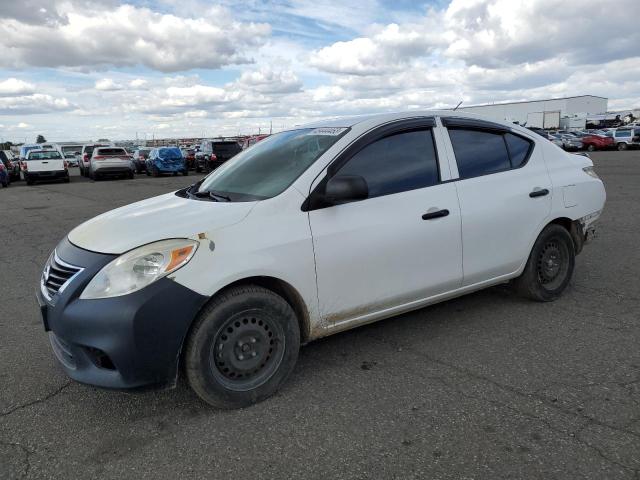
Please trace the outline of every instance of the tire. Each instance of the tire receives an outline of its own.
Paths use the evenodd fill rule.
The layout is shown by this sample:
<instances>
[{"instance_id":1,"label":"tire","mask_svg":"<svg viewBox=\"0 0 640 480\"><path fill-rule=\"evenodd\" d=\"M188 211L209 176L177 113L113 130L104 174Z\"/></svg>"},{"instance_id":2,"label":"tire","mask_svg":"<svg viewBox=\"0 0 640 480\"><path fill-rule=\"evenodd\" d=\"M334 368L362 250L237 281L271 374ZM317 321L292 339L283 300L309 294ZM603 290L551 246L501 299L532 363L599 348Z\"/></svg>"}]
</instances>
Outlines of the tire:
<instances>
[{"instance_id":1,"label":"tire","mask_svg":"<svg viewBox=\"0 0 640 480\"><path fill-rule=\"evenodd\" d=\"M2 182L2 188L7 188L9 185L7 181L3 181L5 182Z\"/></svg>"},{"instance_id":2,"label":"tire","mask_svg":"<svg viewBox=\"0 0 640 480\"><path fill-rule=\"evenodd\" d=\"M128 179L134 179L134 174L133 169L132 172L131 170L127 176Z\"/></svg>"},{"instance_id":3,"label":"tire","mask_svg":"<svg viewBox=\"0 0 640 480\"><path fill-rule=\"evenodd\" d=\"M627 150L627 144L623 142L617 144L617 150L619 151L623 151Z\"/></svg>"},{"instance_id":4,"label":"tire","mask_svg":"<svg viewBox=\"0 0 640 480\"><path fill-rule=\"evenodd\" d=\"M195 172L197 173L201 173L202 170L201 170L200 166L196 166L195 168Z\"/></svg>"},{"instance_id":5,"label":"tire","mask_svg":"<svg viewBox=\"0 0 640 480\"><path fill-rule=\"evenodd\" d=\"M587 151L591 152L595 151L595 146L593 144L589 144L587 147Z\"/></svg>"},{"instance_id":6,"label":"tire","mask_svg":"<svg viewBox=\"0 0 640 480\"><path fill-rule=\"evenodd\" d=\"M30 186L33 185L34 185L35 181L28 177L24 180L26 180L26 184Z\"/></svg>"},{"instance_id":7,"label":"tire","mask_svg":"<svg viewBox=\"0 0 640 480\"><path fill-rule=\"evenodd\" d=\"M185 356L185 366L187 378L191 387L202 400L215 407L224 408L242 408L261 401L273 395L285 381L293 370L296 363L300 346L300 333L296 316L292 308L282 297L262 287L248 285L230 288L213 299L198 316L186 341ZM214 349L217 353L214 359Z\"/></svg>"},{"instance_id":8,"label":"tire","mask_svg":"<svg viewBox=\"0 0 640 480\"><path fill-rule=\"evenodd\" d=\"M160 175L160 173L157 167L153 167L153 171L152 173L153 177L159 177Z\"/></svg>"},{"instance_id":9,"label":"tire","mask_svg":"<svg viewBox=\"0 0 640 480\"><path fill-rule=\"evenodd\" d=\"M68 176L64 178L63 181L65 183L70 183L70 177Z\"/></svg>"},{"instance_id":10,"label":"tire","mask_svg":"<svg viewBox=\"0 0 640 480\"><path fill-rule=\"evenodd\" d=\"M566 288L571 279L575 264L575 246L569 232L560 225L550 224L539 235L533 247L523 273L514 282L516 289L520 295L537 301L548 302L558 299Z\"/></svg>"},{"instance_id":11,"label":"tire","mask_svg":"<svg viewBox=\"0 0 640 480\"><path fill-rule=\"evenodd\" d=\"M182 172L183 174L183 176L188 176L188 170L186 169Z\"/></svg>"}]
</instances>

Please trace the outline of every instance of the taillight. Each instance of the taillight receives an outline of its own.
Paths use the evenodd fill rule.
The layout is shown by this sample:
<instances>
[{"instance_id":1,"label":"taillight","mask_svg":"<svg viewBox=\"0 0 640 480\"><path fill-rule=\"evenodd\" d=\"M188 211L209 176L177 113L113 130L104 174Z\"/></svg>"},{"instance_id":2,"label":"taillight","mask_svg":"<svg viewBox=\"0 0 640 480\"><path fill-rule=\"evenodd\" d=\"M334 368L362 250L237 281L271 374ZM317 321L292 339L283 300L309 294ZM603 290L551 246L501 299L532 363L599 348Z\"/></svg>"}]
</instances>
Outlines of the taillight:
<instances>
[{"instance_id":1,"label":"taillight","mask_svg":"<svg viewBox=\"0 0 640 480\"><path fill-rule=\"evenodd\" d=\"M66 160L64 160L64 169L67 170L69 165L69 162Z\"/></svg>"},{"instance_id":2,"label":"taillight","mask_svg":"<svg viewBox=\"0 0 640 480\"><path fill-rule=\"evenodd\" d=\"M212 161L216 161L217 159L217 157L215 153L212 153L210 159Z\"/></svg>"},{"instance_id":3,"label":"taillight","mask_svg":"<svg viewBox=\"0 0 640 480\"><path fill-rule=\"evenodd\" d=\"M21 166L22 170L26 172L27 170L28 172L28 165L26 161L22 161L24 162L21 162Z\"/></svg>"},{"instance_id":4,"label":"taillight","mask_svg":"<svg viewBox=\"0 0 640 480\"><path fill-rule=\"evenodd\" d=\"M93 157L94 160L102 160L108 157L105 156L99 155L98 155Z\"/></svg>"},{"instance_id":5,"label":"taillight","mask_svg":"<svg viewBox=\"0 0 640 480\"><path fill-rule=\"evenodd\" d=\"M87 153L84 153L83 156L83 160L84 162L88 162L89 161L89 157Z\"/></svg>"}]
</instances>

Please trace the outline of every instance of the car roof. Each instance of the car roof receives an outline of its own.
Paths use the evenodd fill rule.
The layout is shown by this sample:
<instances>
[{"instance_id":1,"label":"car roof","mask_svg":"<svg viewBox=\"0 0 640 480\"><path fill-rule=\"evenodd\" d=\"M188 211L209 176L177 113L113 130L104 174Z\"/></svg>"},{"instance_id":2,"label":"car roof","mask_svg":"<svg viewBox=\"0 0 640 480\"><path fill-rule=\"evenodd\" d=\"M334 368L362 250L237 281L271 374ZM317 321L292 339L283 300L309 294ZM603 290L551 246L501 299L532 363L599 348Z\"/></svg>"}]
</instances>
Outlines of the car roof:
<instances>
[{"instance_id":1,"label":"car roof","mask_svg":"<svg viewBox=\"0 0 640 480\"><path fill-rule=\"evenodd\" d=\"M460 110L409 110L401 112L372 114L355 116L350 116L316 121L305 124L296 125L293 129L306 128L333 127L351 127L363 123L383 123L398 120L414 118L439 116L444 117L453 117L475 119L500 124L504 126L526 130L525 127L509 122L498 120L494 118L467 112Z\"/></svg>"}]
</instances>

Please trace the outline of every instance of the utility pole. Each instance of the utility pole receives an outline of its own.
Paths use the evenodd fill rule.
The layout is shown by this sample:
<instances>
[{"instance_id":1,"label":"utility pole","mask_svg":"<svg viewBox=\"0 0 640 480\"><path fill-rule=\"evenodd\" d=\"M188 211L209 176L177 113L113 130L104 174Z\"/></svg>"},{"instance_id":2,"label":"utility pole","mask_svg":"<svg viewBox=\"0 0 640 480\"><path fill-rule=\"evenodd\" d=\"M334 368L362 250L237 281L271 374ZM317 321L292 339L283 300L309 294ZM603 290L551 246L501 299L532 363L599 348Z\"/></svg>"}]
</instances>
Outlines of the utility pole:
<instances>
[{"instance_id":1,"label":"utility pole","mask_svg":"<svg viewBox=\"0 0 640 480\"><path fill-rule=\"evenodd\" d=\"M272 130L273 124L271 123L273 123L271 119L270 124L270 135L272 134Z\"/></svg>"}]
</instances>

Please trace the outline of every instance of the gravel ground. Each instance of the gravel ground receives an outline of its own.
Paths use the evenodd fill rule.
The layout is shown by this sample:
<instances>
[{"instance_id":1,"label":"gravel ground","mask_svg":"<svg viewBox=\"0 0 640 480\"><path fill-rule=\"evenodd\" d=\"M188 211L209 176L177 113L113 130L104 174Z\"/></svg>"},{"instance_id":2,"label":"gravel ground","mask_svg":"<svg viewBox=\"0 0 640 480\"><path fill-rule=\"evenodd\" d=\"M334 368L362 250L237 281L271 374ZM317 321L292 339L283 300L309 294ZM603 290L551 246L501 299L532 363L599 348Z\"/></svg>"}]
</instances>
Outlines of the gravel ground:
<instances>
[{"instance_id":1,"label":"gravel ground","mask_svg":"<svg viewBox=\"0 0 640 480\"><path fill-rule=\"evenodd\" d=\"M577 258L574 280L561 300L547 305L520 299L504 287L494 288L318 341L303 348L295 373L278 395L254 407L237 411L216 411L204 404L181 383L176 390L129 393L103 390L70 382L56 364L40 319L34 293L43 264L53 247L75 225L106 210L192 183L194 176L93 182L75 176L70 184L51 184L26 187L22 181L0 191L3 215L0 234L0 478L150 478L423 478L494 479L499 478L640 479L640 254L640 151L596 153L591 155L607 187L608 199L597 239Z\"/></svg>"}]
</instances>

